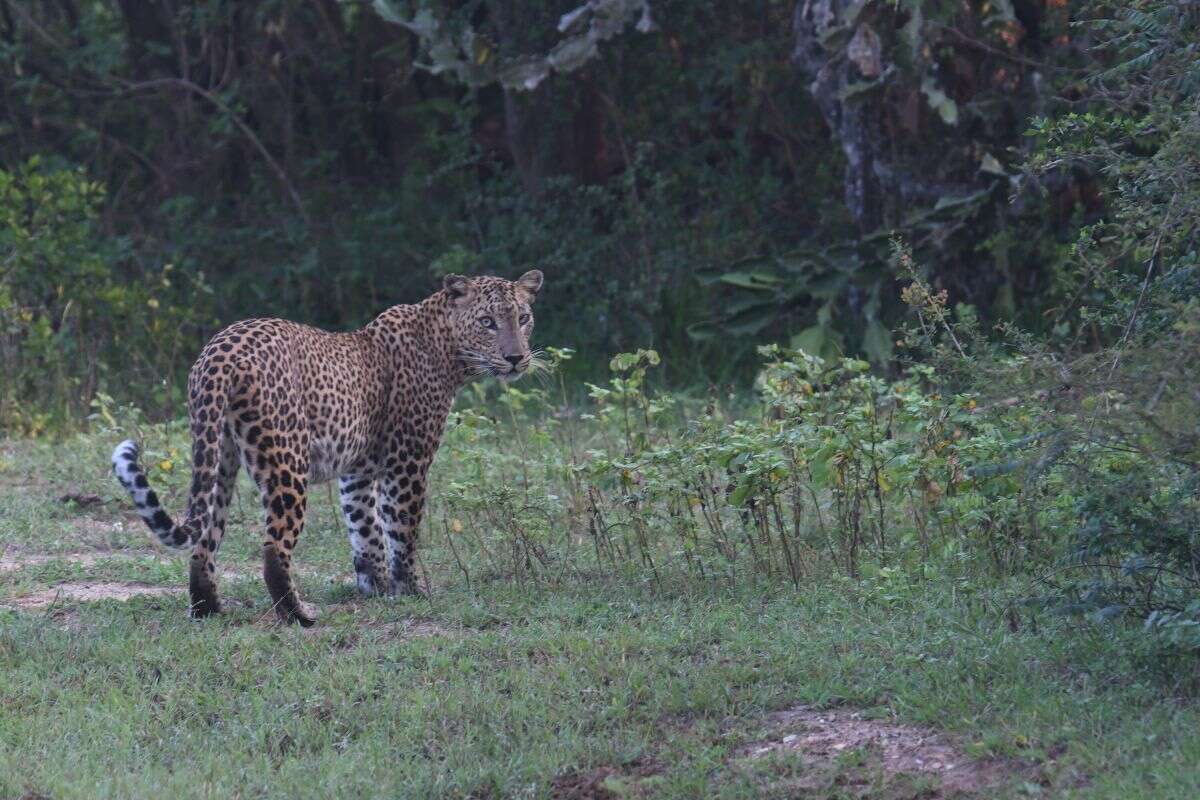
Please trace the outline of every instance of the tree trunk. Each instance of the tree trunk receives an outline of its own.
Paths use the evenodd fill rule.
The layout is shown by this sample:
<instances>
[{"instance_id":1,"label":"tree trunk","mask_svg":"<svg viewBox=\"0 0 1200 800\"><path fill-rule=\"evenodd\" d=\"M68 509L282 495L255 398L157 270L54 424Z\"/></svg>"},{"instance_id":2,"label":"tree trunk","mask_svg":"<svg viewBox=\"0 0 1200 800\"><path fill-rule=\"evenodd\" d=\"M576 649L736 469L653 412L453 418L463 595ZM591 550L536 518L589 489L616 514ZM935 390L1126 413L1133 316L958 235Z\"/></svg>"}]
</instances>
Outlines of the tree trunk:
<instances>
[{"instance_id":1,"label":"tree trunk","mask_svg":"<svg viewBox=\"0 0 1200 800\"><path fill-rule=\"evenodd\" d=\"M810 91L847 161L844 179L845 205L864 233L902 221L915 208L949 197L966 197L996 179L980 172L983 155L998 157L1020 142L1032 104L1036 102L1038 77L1028 54L1038 50L1041 30L1025 28L1015 17L1000 25L983 4L963 3L935 19L882 0L800 0L795 10L793 64L810 82ZM972 105L984 113L967 113Z\"/></svg>"}]
</instances>

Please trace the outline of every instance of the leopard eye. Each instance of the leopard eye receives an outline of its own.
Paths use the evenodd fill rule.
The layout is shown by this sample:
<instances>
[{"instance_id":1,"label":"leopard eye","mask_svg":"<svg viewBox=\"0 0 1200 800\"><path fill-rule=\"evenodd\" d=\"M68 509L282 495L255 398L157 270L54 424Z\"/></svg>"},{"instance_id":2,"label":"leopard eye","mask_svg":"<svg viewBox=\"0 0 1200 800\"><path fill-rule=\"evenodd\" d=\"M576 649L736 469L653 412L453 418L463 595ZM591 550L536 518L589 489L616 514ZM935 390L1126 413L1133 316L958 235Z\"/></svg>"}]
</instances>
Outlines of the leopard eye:
<instances>
[{"instance_id":1,"label":"leopard eye","mask_svg":"<svg viewBox=\"0 0 1200 800\"><path fill-rule=\"evenodd\" d=\"M531 318L530 314L526 313L519 316L519 324L523 326L529 322Z\"/></svg>"},{"instance_id":2,"label":"leopard eye","mask_svg":"<svg viewBox=\"0 0 1200 800\"><path fill-rule=\"evenodd\" d=\"M495 320L489 316L484 316L479 318L479 321L482 326L490 330L495 330L497 327Z\"/></svg>"}]
</instances>

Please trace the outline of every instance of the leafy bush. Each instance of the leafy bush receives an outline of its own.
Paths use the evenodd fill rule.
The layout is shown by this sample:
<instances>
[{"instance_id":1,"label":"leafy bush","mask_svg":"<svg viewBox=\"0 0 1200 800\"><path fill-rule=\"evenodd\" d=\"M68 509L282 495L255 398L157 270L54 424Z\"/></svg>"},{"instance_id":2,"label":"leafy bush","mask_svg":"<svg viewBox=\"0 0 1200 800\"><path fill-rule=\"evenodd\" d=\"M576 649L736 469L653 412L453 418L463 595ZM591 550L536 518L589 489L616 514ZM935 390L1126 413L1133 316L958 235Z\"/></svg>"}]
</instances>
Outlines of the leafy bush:
<instances>
[{"instance_id":1,"label":"leafy bush","mask_svg":"<svg viewBox=\"0 0 1200 800\"><path fill-rule=\"evenodd\" d=\"M1112 10L1093 23L1112 66L1094 78L1089 107L1034 125L1041 147L1033 166L1045 172L1065 167L1088 169L1106 182L1111 210L1105 218L1084 230L1076 247L1076 271L1065 283L1074 298L1056 312L1063 325L1076 331L1074 347L1056 352L1030 345L1026 350L1044 386L1053 381L1063 386L1059 427L1071 445L1068 473L1077 499L1078 525L1072 559L1085 577L1061 585L1068 607L1107 615L1137 614L1174 646L1200 649L1200 520L1196 513L1196 491L1200 481L1200 443L1195 422L1200 416L1197 358L1200 354L1200 277L1194 219L1200 211L1200 173L1194 155L1200 140L1200 76L1194 56L1200 13L1196 4L1147 0Z\"/></svg>"},{"instance_id":2,"label":"leafy bush","mask_svg":"<svg viewBox=\"0 0 1200 800\"><path fill-rule=\"evenodd\" d=\"M1013 431L1014 411L982 411L972 395L940 395L929 367L892 381L871 374L865 361L824 359L773 345L762 350L766 362L759 379L760 402L736 415L720 396L700 400L652 391L646 380L661 359L653 349L621 354L611 359L612 378L591 388L589 406L576 408L562 389L506 387L497 399L509 412L509 421L494 420L470 405L455 412L447 437L445 472L457 476L436 499L432 516L457 546L483 558L497 574L552 579L578 569L655 582L677 579L806 583L834 572L855 579L898 573L919 580L943 574L990 570L1006 575L1053 557L1053 542L1038 538L1020 503L1028 488L1015 471L1002 468L1023 440ZM1069 517L1070 504L1062 504L1057 523ZM487 390L478 385L471 395L481 401Z\"/></svg>"},{"instance_id":3,"label":"leafy bush","mask_svg":"<svg viewBox=\"0 0 1200 800\"><path fill-rule=\"evenodd\" d=\"M199 324L204 321L203 286L196 277L180 276L170 264L138 274L123 274L116 266L130 259L128 241L100 233L96 220L104 190L77 170L55 169L35 158L13 171L0 171L0 374L0 430L36 435L52 425L81 420L97 391L102 389L158 407L179 402L181 390L173 381L195 343ZM125 381L136 376L143 384Z\"/></svg>"}]
</instances>

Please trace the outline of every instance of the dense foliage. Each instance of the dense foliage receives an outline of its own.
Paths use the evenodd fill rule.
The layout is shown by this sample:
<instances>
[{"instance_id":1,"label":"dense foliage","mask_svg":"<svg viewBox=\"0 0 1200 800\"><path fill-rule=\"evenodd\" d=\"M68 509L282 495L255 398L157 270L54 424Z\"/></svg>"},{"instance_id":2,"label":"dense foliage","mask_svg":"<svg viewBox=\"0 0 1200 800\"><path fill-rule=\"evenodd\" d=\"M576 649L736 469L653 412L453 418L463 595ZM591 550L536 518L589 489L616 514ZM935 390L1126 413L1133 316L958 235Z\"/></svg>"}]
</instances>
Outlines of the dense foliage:
<instances>
[{"instance_id":1,"label":"dense foliage","mask_svg":"<svg viewBox=\"0 0 1200 800\"><path fill-rule=\"evenodd\" d=\"M215 315L182 328L193 346L220 323L255 313L289 315L332 326L358 325L389 304L422 297L442 270L512 272L535 263L553 277L539 326L548 341L577 348L579 372L595 375L613 351L653 345L666 357L668 378L680 384L750 378L756 343L792 339L814 347L866 353L879 365L891 356L886 330L901 310L888 260L887 231L900 229L945 284L992 316L1012 316L1047 288L1084 196L1086 182L1056 172L1046 198L1025 189L1018 176L1029 116L1054 105L1076 77L1062 66L1086 59L1060 2L674 2L379 2L61 2L0 4L0 60L6 124L0 131L0 165L12 170L41 155L43 171L79 169L105 189L95 228L98 245L121 242L123 278L138 283L169 265L212 286ZM533 82L523 71L548 59L556 68Z\"/></svg>"}]
</instances>

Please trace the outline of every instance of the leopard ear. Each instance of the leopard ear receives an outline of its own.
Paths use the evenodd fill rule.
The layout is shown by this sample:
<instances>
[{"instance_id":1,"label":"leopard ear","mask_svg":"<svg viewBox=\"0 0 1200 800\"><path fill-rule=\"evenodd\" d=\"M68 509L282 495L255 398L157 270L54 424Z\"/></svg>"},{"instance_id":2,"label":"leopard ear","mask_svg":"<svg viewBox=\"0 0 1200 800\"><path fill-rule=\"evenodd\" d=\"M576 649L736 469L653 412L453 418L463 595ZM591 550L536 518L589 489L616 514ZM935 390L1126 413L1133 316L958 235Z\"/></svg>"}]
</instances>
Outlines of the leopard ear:
<instances>
[{"instance_id":1,"label":"leopard ear","mask_svg":"<svg viewBox=\"0 0 1200 800\"><path fill-rule=\"evenodd\" d=\"M443 284L443 288L452 303L457 304L468 298L471 292L471 283L470 279L460 275L449 274L444 277Z\"/></svg>"},{"instance_id":2,"label":"leopard ear","mask_svg":"<svg viewBox=\"0 0 1200 800\"><path fill-rule=\"evenodd\" d=\"M543 273L539 270L534 269L525 273L515 281L516 286L527 294L529 302L532 303L543 284Z\"/></svg>"}]
</instances>

